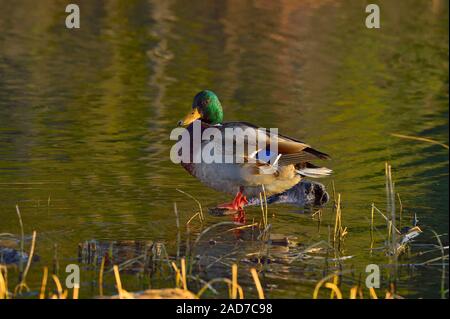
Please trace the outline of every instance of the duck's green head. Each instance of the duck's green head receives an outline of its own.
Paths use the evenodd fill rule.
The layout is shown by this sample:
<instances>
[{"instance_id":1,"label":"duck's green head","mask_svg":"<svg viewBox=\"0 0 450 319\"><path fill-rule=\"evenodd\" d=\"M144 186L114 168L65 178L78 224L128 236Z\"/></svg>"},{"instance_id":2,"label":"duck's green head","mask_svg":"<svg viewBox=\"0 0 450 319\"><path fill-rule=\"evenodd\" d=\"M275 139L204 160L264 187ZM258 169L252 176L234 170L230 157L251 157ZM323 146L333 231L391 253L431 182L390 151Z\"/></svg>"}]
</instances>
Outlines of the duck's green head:
<instances>
[{"instance_id":1,"label":"duck's green head","mask_svg":"<svg viewBox=\"0 0 450 319\"><path fill-rule=\"evenodd\" d=\"M207 90L203 90L195 95L192 105L192 111L183 119L178 122L178 126L186 126L198 119L201 119L202 121L212 125L221 124L223 120L223 110L220 102L217 96L214 92Z\"/></svg>"}]
</instances>

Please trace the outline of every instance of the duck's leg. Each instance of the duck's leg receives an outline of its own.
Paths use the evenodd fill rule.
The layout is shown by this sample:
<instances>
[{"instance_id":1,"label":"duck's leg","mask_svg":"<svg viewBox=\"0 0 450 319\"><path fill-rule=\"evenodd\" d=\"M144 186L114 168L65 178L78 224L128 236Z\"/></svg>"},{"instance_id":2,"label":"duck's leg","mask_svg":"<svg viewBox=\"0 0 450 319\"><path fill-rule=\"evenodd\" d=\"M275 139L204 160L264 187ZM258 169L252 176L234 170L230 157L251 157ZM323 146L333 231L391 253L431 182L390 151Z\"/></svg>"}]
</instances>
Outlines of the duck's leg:
<instances>
[{"instance_id":1,"label":"duck's leg","mask_svg":"<svg viewBox=\"0 0 450 319\"><path fill-rule=\"evenodd\" d=\"M241 187L239 191L235 196L235 197L231 203L227 203L219 204L217 207L219 208L233 210L240 211L238 210L243 210L244 205L248 203L248 202L245 195L243 195L242 190L242 188Z\"/></svg>"},{"instance_id":2,"label":"duck's leg","mask_svg":"<svg viewBox=\"0 0 450 319\"><path fill-rule=\"evenodd\" d=\"M226 203L218 205L218 208L220 208L232 210L237 211L237 213L233 218L234 221L242 223L245 223L245 218L244 205L248 203L248 201L245 195L243 195L243 189L241 186L240 188L234 199L231 203Z\"/></svg>"}]
</instances>

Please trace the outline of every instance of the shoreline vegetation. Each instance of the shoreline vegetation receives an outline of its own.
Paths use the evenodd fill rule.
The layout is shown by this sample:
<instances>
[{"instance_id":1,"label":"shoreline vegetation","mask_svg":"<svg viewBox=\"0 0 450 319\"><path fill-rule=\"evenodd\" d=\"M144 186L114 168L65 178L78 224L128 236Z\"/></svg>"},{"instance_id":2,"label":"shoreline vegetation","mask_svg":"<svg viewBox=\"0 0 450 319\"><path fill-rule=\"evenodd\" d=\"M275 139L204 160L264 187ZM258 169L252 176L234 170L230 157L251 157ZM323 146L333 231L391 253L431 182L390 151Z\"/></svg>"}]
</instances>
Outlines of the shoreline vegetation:
<instances>
[{"instance_id":1,"label":"shoreline vegetation","mask_svg":"<svg viewBox=\"0 0 450 319\"><path fill-rule=\"evenodd\" d=\"M381 283L381 288L367 287L365 280L366 274L345 266L344 261L354 257L345 254L345 242L351 229L345 226L345 209L341 206L345 197L336 192L333 181L330 203L334 221L333 227L328 226L328 241L321 241L305 246L287 236L273 233L270 214L264 187L260 195L260 217L244 224L228 221L210 224L201 203L192 195L182 190L177 191L193 200L198 207L185 224L181 224L176 202L173 204L177 238L176 256L169 256L164 243L126 241L112 242L91 241L79 244L79 262L95 265L98 291L94 298L143 299L174 298L182 299L203 298L213 298L217 296L226 296L231 299L257 298L262 299L267 297L267 288L262 280L267 265L281 258L286 265L301 261L327 264L326 271L321 279L314 281L315 285L310 298L353 299L404 298L397 291L399 267L411 266L422 267L438 267L442 272L440 287L440 298L448 298L447 276L448 272L448 246L444 246L440 235L431 230L421 229L414 214L412 225L404 222L412 216L405 216L400 194L396 193L390 164L385 163L386 207L384 211L372 203L368 212L368 230L370 234L370 254L384 254L387 263L382 266L389 274ZM36 256L35 250L38 234L33 230L29 250L25 250L25 235L20 209L17 204L16 211L20 227L20 247L16 250L0 246L0 287L0 299L27 298L76 299L80 297L80 285L74 285L73 289L64 288L55 267L43 266L41 287L28 287L27 276ZM202 245L214 245L214 239L209 239L213 234L228 235L235 241L247 237L254 250L248 254L244 263L233 258L233 251L218 257L201 255ZM133 292L127 290L123 275L136 268L148 275L149 269L167 278L167 283L174 283L166 287L154 288ZM433 253L438 255L419 264L409 264L408 256L414 239L424 231L432 231L437 242L423 245L420 255ZM229 269L231 276L203 280L202 275L214 264ZM114 277L114 283L117 293L112 295L104 295L106 275ZM320 208L310 215L320 225L324 213ZM18 284L14 287L9 287L12 275L18 272ZM0 241L15 238L13 234L3 233L0 237ZM280 248L293 248L289 253L275 255ZM199 229L195 240L191 240L193 227ZM4 261L6 253L10 254L10 263ZM186 234L186 243L181 240L183 230ZM402 264L402 257L406 255L406 263ZM238 280L246 276L245 284ZM130 259L130 250L134 255Z\"/></svg>"}]
</instances>

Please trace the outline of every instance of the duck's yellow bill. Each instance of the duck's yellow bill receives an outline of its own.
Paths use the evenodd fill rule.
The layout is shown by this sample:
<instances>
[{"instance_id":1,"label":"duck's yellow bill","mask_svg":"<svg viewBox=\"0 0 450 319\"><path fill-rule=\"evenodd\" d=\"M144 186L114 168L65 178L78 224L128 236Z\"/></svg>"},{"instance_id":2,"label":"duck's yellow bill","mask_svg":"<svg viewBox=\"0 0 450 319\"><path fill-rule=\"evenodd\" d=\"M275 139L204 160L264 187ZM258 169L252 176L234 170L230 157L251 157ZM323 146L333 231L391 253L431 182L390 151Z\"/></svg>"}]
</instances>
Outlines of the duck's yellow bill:
<instances>
[{"instance_id":1,"label":"duck's yellow bill","mask_svg":"<svg viewBox=\"0 0 450 319\"><path fill-rule=\"evenodd\" d=\"M178 122L178 126L186 126L190 124L196 120L201 118L201 114L199 113L197 108L194 108L190 113L186 115L184 119L183 119Z\"/></svg>"}]
</instances>

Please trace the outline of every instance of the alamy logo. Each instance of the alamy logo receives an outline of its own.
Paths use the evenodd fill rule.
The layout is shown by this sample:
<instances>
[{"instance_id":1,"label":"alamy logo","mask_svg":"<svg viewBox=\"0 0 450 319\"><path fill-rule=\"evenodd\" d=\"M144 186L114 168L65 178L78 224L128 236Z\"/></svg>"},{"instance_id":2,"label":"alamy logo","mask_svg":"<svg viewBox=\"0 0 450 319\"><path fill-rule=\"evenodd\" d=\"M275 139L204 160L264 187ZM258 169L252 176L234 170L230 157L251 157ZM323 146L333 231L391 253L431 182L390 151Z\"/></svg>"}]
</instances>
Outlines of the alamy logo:
<instances>
[{"instance_id":1,"label":"alamy logo","mask_svg":"<svg viewBox=\"0 0 450 319\"><path fill-rule=\"evenodd\" d=\"M374 4L369 4L368 6L367 4L365 11L366 13L370 13L366 18L365 23L366 27L370 29L375 28L379 29L380 27L380 9L378 5Z\"/></svg>"},{"instance_id":2,"label":"alamy logo","mask_svg":"<svg viewBox=\"0 0 450 319\"><path fill-rule=\"evenodd\" d=\"M75 28L78 29L80 28L80 10L78 5L76 4L70 4L66 6L65 12L70 14L66 17L65 23L67 29L73 29Z\"/></svg>"},{"instance_id":3,"label":"alamy logo","mask_svg":"<svg viewBox=\"0 0 450 319\"><path fill-rule=\"evenodd\" d=\"M65 269L66 273L70 273L69 274L66 278L65 285L66 283L66 287L71 289L74 288L80 288L80 269L78 265L74 264L68 264Z\"/></svg>"},{"instance_id":4,"label":"alamy logo","mask_svg":"<svg viewBox=\"0 0 450 319\"><path fill-rule=\"evenodd\" d=\"M367 265L365 270L368 275L365 282L367 288L380 288L380 269L378 265L374 264L371 264Z\"/></svg>"}]
</instances>

